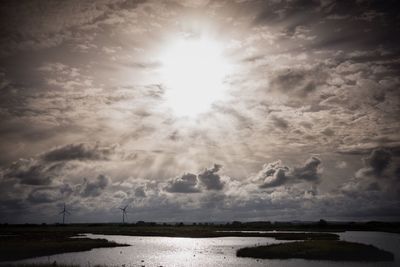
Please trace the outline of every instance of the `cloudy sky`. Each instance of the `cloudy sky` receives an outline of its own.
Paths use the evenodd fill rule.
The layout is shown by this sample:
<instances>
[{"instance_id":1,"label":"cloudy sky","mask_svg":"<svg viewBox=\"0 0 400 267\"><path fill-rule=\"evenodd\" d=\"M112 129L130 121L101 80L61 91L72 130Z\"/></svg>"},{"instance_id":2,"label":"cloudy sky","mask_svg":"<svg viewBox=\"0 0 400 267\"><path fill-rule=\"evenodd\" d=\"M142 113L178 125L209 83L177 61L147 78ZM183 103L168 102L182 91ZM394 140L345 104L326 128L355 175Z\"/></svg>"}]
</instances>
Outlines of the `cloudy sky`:
<instances>
[{"instance_id":1,"label":"cloudy sky","mask_svg":"<svg viewBox=\"0 0 400 267\"><path fill-rule=\"evenodd\" d=\"M67 222L104 222L121 221L120 207L128 204L128 220L178 221L283 220L400 220L400 45L400 7L397 1L362 0L346 1L324 0L216 0L66 1L34 0L30 1L2 1L0 14L0 223L60 222L59 213L64 202L71 213Z\"/></svg>"}]
</instances>

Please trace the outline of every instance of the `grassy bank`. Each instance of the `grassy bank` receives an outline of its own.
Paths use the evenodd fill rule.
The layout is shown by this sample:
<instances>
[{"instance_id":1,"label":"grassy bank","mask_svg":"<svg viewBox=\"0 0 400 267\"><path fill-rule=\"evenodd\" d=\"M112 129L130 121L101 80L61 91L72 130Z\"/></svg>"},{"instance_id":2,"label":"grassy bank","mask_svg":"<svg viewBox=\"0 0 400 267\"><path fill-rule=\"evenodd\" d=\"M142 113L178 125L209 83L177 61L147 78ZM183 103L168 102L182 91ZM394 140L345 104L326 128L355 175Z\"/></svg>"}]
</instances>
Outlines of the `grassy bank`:
<instances>
[{"instance_id":1,"label":"grassy bank","mask_svg":"<svg viewBox=\"0 0 400 267\"><path fill-rule=\"evenodd\" d=\"M349 261L394 261L394 256L392 253L379 249L371 245L342 241L316 240L311 241L293 242L269 245L265 246L249 247L240 249L236 252L238 257L246 257L268 259L290 259L295 258L315 260Z\"/></svg>"},{"instance_id":2,"label":"grassy bank","mask_svg":"<svg viewBox=\"0 0 400 267\"><path fill-rule=\"evenodd\" d=\"M53 263L40 263L30 264L26 264L20 263L22 264L14 264L0 265L0 266L5 267L82 267L78 265L69 265ZM101 266L94 265L90 267L104 267L106 266Z\"/></svg>"},{"instance_id":3,"label":"grassy bank","mask_svg":"<svg viewBox=\"0 0 400 267\"><path fill-rule=\"evenodd\" d=\"M122 266L114 265L116 266L97 265L89 265L89 264L82 266L78 265L64 264L60 264L56 262L52 262L54 263L28 263L10 264L5 265L0 264L1 267L120 267Z\"/></svg>"},{"instance_id":4,"label":"grassy bank","mask_svg":"<svg viewBox=\"0 0 400 267\"><path fill-rule=\"evenodd\" d=\"M55 235L40 235L24 234L26 235L9 236L0 238L0 261L10 261L23 259L42 256L47 256L61 253L85 251L95 248L125 246L125 245L107 241L106 239L73 238L69 238L69 236Z\"/></svg>"}]
</instances>

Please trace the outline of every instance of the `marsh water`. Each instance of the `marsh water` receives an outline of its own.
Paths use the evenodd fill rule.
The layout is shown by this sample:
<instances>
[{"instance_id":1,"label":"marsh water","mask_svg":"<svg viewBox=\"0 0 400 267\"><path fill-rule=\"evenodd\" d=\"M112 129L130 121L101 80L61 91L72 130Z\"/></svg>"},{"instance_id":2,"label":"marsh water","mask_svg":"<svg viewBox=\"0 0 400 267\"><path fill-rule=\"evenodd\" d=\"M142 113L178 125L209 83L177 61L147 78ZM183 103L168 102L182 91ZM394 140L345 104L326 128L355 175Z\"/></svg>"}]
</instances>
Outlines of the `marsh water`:
<instances>
[{"instance_id":1,"label":"marsh water","mask_svg":"<svg viewBox=\"0 0 400 267\"><path fill-rule=\"evenodd\" d=\"M242 247L287 242L275 240L274 238L246 237L195 238L150 237L130 236L98 235L88 234L84 236L91 238L104 238L108 240L131 245L127 247L106 248L94 249L90 251L74 253L68 253L25 260L17 262L31 263L34 262L53 262L69 264L76 264L82 266L92 266L98 264L112 266L222 266L281 266L286 267L341 266L400 266L400 235L380 232L359 232L347 231L349 232L339 233L341 241L342 240L371 244L379 248L392 252L395 256L395 262L356 263L352 262L314 261L297 259L285 260L260 260L248 258L240 258L236 257L236 250Z\"/></svg>"}]
</instances>

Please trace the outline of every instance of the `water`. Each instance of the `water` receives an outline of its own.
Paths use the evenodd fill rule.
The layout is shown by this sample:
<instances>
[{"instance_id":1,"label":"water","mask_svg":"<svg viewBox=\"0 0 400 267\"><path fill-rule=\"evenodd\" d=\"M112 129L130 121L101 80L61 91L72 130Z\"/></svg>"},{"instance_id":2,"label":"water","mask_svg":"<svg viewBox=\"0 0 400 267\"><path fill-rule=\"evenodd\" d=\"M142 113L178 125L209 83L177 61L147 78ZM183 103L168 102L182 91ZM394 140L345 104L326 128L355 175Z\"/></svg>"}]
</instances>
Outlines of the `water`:
<instances>
[{"instance_id":1,"label":"water","mask_svg":"<svg viewBox=\"0 0 400 267\"><path fill-rule=\"evenodd\" d=\"M377 232L350 232L339 233L342 240L371 244L391 252L395 254L395 262L367 263L321 261L314 261L297 259L285 260L260 260L248 258L240 258L236 257L236 250L243 247L250 246L286 242L284 241L278 241L272 238L246 237L197 238L146 237L130 236L115 236L86 234L86 236L92 238L103 238L120 243L130 244L130 247L105 248L95 249L85 252L58 254L58 255L42 257L20 261L25 263L40 262L53 262L69 264L75 264L83 266L92 266L97 264L113 266L190 266L261 266L306 267L320 266L324 267L353 266L380 266L385 267L400 266L400 235Z\"/></svg>"}]
</instances>

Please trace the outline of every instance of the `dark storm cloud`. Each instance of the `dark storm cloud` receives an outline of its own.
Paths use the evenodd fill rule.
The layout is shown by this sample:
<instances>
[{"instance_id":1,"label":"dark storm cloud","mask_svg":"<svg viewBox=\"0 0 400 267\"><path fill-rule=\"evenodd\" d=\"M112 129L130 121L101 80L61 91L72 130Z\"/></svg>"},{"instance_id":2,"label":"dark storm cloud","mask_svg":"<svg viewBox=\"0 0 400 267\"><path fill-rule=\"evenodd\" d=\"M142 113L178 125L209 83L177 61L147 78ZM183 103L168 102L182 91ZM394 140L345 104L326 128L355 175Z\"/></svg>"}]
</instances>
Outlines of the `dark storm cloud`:
<instances>
[{"instance_id":1,"label":"dark storm cloud","mask_svg":"<svg viewBox=\"0 0 400 267\"><path fill-rule=\"evenodd\" d=\"M383 149L390 152L391 153L398 156L400 155L400 144L397 142L392 142L392 140L389 140L391 141L385 144L377 143L367 143L367 144L363 146L361 145L345 147L338 150L337 152L341 154L358 155L366 155L377 149Z\"/></svg>"},{"instance_id":2,"label":"dark storm cloud","mask_svg":"<svg viewBox=\"0 0 400 267\"><path fill-rule=\"evenodd\" d=\"M296 168L293 169L292 175L294 178L314 182L319 180L320 178L319 167L321 163L320 159L316 157L311 157L311 158L307 160L303 166Z\"/></svg>"},{"instance_id":3,"label":"dark storm cloud","mask_svg":"<svg viewBox=\"0 0 400 267\"><path fill-rule=\"evenodd\" d=\"M169 181L168 184L165 189L169 192L174 193L196 193L200 192L197 176L194 174L189 173L185 173L180 177L175 178Z\"/></svg>"},{"instance_id":4,"label":"dark storm cloud","mask_svg":"<svg viewBox=\"0 0 400 267\"><path fill-rule=\"evenodd\" d=\"M400 186L399 171L400 159L387 150L381 148L379 149L374 149L369 156L363 158L364 167L358 170L350 180L342 185L341 192L350 197L357 198L364 198L370 201L376 201L375 205L371 205L373 210L380 206L384 207L388 203L392 203L399 200Z\"/></svg>"},{"instance_id":5,"label":"dark storm cloud","mask_svg":"<svg viewBox=\"0 0 400 267\"><path fill-rule=\"evenodd\" d=\"M169 180L168 184L165 188L166 191L173 193L198 193L203 191L202 189L215 191L219 191L223 189L225 184L222 180L220 175L218 173L222 167L221 165L215 164L212 168L206 169L202 172L197 175L190 173L186 173L179 177Z\"/></svg>"},{"instance_id":6,"label":"dark storm cloud","mask_svg":"<svg viewBox=\"0 0 400 267\"><path fill-rule=\"evenodd\" d=\"M296 21L298 24L307 22L310 19L306 19L305 13L311 13L318 7L320 7L320 2L311 0L298 0L294 1L267 1L263 2L263 7L257 17L255 18L254 23L259 24L270 24L279 23L285 21Z\"/></svg>"},{"instance_id":7,"label":"dark storm cloud","mask_svg":"<svg viewBox=\"0 0 400 267\"><path fill-rule=\"evenodd\" d=\"M136 188L134 193L135 197L144 198L147 196L145 191L144 187L140 186L142 187L138 187Z\"/></svg>"},{"instance_id":8,"label":"dark storm cloud","mask_svg":"<svg viewBox=\"0 0 400 267\"><path fill-rule=\"evenodd\" d=\"M327 136L333 136L335 133L336 132L332 129L328 127L324 129L321 133Z\"/></svg>"},{"instance_id":9,"label":"dark storm cloud","mask_svg":"<svg viewBox=\"0 0 400 267\"><path fill-rule=\"evenodd\" d=\"M34 185L47 185L51 183L53 179L57 176L63 165L62 163L50 164L46 164L42 162L31 159L27 160L26 159L22 159L13 163L9 168L5 170L3 177L7 179L11 179L13 178L18 179L21 184Z\"/></svg>"},{"instance_id":10,"label":"dark storm cloud","mask_svg":"<svg viewBox=\"0 0 400 267\"><path fill-rule=\"evenodd\" d=\"M271 118L273 122L276 127L282 129L282 130L286 130L289 126L289 125L288 121L282 118L275 116L271 116Z\"/></svg>"},{"instance_id":11,"label":"dark storm cloud","mask_svg":"<svg viewBox=\"0 0 400 267\"><path fill-rule=\"evenodd\" d=\"M280 70L276 72L272 79L271 84L272 88L277 91L286 94L292 95L300 98L304 98L316 90L318 86L324 84L327 77L323 66L314 66L311 68L300 67Z\"/></svg>"},{"instance_id":12,"label":"dark storm cloud","mask_svg":"<svg viewBox=\"0 0 400 267\"><path fill-rule=\"evenodd\" d=\"M298 180L302 180L315 183L320 181L320 172L319 165L321 164L321 160L316 157L312 157L307 160L303 166L292 168L292 169L284 165L281 161L277 161L272 163L264 164L262 170L252 179L257 182L262 184L259 185L260 188L265 188L276 187L284 185L288 183L295 183L300 181Z\"/></svg>"},{"instance_id":13,"label":"dark storm cloud","mask_svg":"<svg viewBox=\"0 0 400 267\"><path fill-rule=\"evenodd\" d=\"M262 169L255 178L258 180L262 181L261 188L266 188L280 186L286 183L288 179L287 174L289 172L289 168L285 166L283 166L281 161L276 161L276 162L265 164Z\"/></svg>"},{"instance_id":14,"label":"dark storm cloud","mask_svg":"<svg viewBox=\"0 0 400 267\"><path fill-rule=\"evenodd\" d=\"M55 190L51 188L44 188L40 189L36 189L32 191L29 195L27 199L30 202L35 204L46 203L53 203L60 199L61 193L57 190Z\"/></svg>"},{"instance_id":15,"label":"dark storm cloud","mask_svg":"<svg viewBox=\"0 0 400 267\"><path fill-rule=\"evenodd\" d=\"M198 175L198 177L201 182L206 188L208 190L222 190L224 186L224 182L222 181L220 176L217 172L223 167L220 165L216 164L215 163L213 167L209 169L205 169L203 172Z\"/></svg>"},{"instance_id":16,"label":"dark storm cloud","mask_svg":"<svg viewBox=\"0 0 400 267\"><path fill-rule=\"evenodd\" d=\"M110 156L114 155L114 147L101 147L97 145L86 144L80 143L82 144L70 144L55 148L49 151L43 153L34 158L28 159L21 159L14 162L4 170L3 177L7 179L17 179L21 184L34 185L50 185L54 179L61 175L66 165L66 162L75 160L78 161L93 160L91 161L100 160L108 160Z\"/></svg>"},{"instance_id":17,"label":"dark storm cloud","mask_svg":"<svg viewBox=\"0 0 400 267\"><path fill-rule=\"evenodd\" d=\"M90 181L86 179L82 190L80 195L83 197L95 197L99 196L108 185L110 183L110 179L104 175L99 175L94 181Z\"/></svg>"},{"instance_id":18,"label":"dark storm cloud","mask_svg":"<svg viewBox=\"0 0 400 267\"><path fill-rule=\"evenodd\" d=\"M393 163L392 154L388 150L382 149L374 149L368 157L363 158L363 160L365 167L359 170L356 175L361 178L365 176L369 176L379 178L388 177L392 177L396 175L393 172L396 172L392 167L389 171L389 167Z\"/></svg>"},{"instance_id":19,"label":"dark storm cloud","mask_svg":"<svg viewBox=\"0 0 400 267\"><path fill-rule=\"evenodd\" d=\"M0 56L4 56L9 55L19 50L35 50L57 46L67 40L81 37L79 34L75 35L75 30L104 21L112 17L114 12L122 8L129 10L134 8L145 1L139 0L126 1L122 0L113 1L103 0L94 2L90 1L70 1L66 2L42 1L4 1L0 10L0 30L1 34L0 43Z\"/></svg>"},{"instance_id":20,"label":"dark storm cloud","mask_svg":"<svg viewBox=\"0 0 400 267\"><path fill-rule=\"evenodd\" d=\"M262 25L272 26L280 29L285 36L290 38L294 36L297 27L309 27L316 38L311 47L319 49L333 48L340 49L346 49L350 47L363 47L376 48L376 46L383 46L399 52L395 44L399 41L399 29L400 21L398 15L400 8L399 2L395 0L383 1L375 0L359 1L355 0L345 1L318 1L307 0L303 1L265 1L258 5L257 15L253 23L257 26Z\"/></svg>"},{"instance_id":21,"label":"dark storm cloud","mask_svg":"<svg viewBox=\"0 0 400 267\"><path fill-rule=\"evenodd\" d=\"M107 160L114 152L114 147L100 147L97 145L93 145L82 143L80 144L70 144L60 147L58 147L41 155L41 158L46 161L59 161L80 160Z\"/></svg>"},{"instance_id":22,"label":"dark storm cloud","mask_svg":"<svg viewBox=\"0 0 400 267\"><path fill-rule=\"evenodd\" d=\"M392 158L391 154L387 151L382 149L378 150L376 150L372 151L371 155L368 157L364 159L365 164L370 168L371 168L372 173L378 176L382 174L385 169L387 168L390 163Z\"/></svg>"},{"instance_id":23,"label":"dark storm cloud","mask_svg":"<svg viewBox=\"0 0 400 267\"><path fill-rule=\"evenodd\" d=\"M67 196L71 195L74 191L74 190L71 186L71 185L64 183L60 186L59 190L62 195L66 195Z\"/></svg>"}]
</instances>

